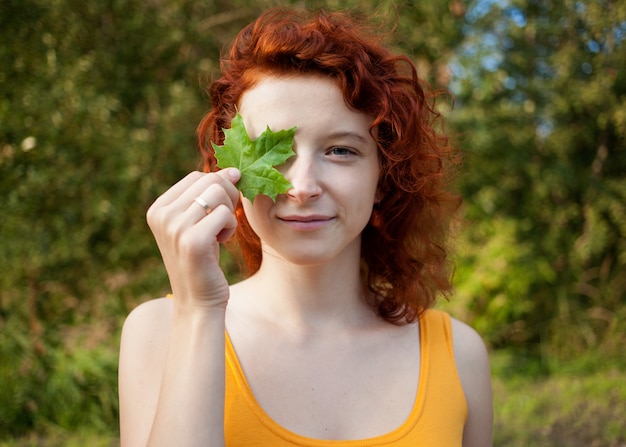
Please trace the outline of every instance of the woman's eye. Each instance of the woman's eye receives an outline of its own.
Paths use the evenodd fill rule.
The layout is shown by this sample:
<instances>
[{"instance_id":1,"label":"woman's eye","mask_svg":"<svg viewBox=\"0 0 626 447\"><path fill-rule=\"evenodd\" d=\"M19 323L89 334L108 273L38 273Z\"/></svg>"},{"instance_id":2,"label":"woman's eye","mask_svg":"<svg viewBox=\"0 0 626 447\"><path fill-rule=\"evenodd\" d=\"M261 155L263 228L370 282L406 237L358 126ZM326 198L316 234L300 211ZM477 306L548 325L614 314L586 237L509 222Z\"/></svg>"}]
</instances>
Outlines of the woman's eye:
<instances>
[{"instance_id":1,"label":"woman's eye","mask_svg":"<svg viewBox=\"0 0 626 447\"><path fill-rule=\"evenodd\" d=\"M355 151L349 148L343 147L334 147L330 149L329 154L334 155L341 156L354 155Z\"/></svg>"}]
</instances>

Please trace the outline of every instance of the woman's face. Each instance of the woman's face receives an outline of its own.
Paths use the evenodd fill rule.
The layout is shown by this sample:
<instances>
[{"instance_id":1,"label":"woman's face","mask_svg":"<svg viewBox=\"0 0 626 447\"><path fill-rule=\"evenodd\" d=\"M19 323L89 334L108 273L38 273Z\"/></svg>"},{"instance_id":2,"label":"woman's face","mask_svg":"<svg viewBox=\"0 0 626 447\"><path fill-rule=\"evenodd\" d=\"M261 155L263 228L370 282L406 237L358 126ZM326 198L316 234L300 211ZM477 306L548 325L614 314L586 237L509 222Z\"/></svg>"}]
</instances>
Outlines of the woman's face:
<instances>
[{"instance_id":1,"label":"woman's face","mask_svg":"<svg viewBox=\"0 0 626 447\"><path fill-rule=\"evenodd\" d=\"M243 94L238 108L250 137L255 140L268 126L274 131L297 127L293 148L296 155L278 168L293 186L287 193L278 196L275 203L268 196L258 196L253 203L243 198L244 209L251 226L261 239L264 257L270 255L298 264L308 265L328 262L345 254L360 256L361 232L368 222L377 191L379 164L377 146L369 131L372 118L365 114L353 111L346 106L341 91L334 81L323 76L303 75L278 77L269 75Z\"/></svg>"}]
</instances>

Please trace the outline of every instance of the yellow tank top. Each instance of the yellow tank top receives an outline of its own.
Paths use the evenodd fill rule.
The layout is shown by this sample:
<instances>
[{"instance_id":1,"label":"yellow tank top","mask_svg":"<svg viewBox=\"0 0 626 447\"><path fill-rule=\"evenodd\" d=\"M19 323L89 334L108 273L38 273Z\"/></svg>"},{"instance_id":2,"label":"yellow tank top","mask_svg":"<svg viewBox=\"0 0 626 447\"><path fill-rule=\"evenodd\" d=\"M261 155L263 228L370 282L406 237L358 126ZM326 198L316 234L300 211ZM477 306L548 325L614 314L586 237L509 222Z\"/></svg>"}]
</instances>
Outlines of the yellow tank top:
<instances>
[{"instance_id":1,"label":"yellow tank top","mask_svg":"<svg viewBox=\"0 0 626 447\"><path fill-rule=\"evenodd\" d=\"M226 364L225 441L226 447L291 447L295 446L314 447L363 447L367 446L422 447L453 447L462 445L462 436L467 414L467 406L454 359L450 317L446 313L436 310L427 310L420 321L421 367L417 394L411 414L398 428L384 435L360 440L319 440L301 436L282 427L269 417L257 402L248 384L230 340L227 335L226 350Z\"/></svg>"}]
</instances>

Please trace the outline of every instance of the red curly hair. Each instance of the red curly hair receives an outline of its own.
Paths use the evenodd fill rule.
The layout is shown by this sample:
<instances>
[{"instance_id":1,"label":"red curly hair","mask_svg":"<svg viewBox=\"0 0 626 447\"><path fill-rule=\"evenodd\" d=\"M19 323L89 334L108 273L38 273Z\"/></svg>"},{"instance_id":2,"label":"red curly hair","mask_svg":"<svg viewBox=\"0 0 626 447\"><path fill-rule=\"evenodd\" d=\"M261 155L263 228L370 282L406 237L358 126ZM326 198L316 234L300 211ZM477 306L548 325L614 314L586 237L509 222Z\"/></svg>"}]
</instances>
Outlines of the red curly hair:
<instances>
[{"instance_id":1,"label":"red curly hair","mask_svg":"<svg viewBox=\"0 0 626 447\"><path fill-rule=\"evenodd\" d=\"M418 78L416 68L407 56L391 54L381 43L381 39L364 24L343 13L307 12L279 8L267 11L238 34L228 56L221 59L221 77L211 84L208 90L212 104L211 110L200 122L197 132L206 172L218 169L211 143L224 144L223 128L229 127L241 96L265 75L322 74L336 81L349 107L374 117L371 127L378 146L381 169L379 188L382 199L373 212L378 216L363 230L361 259L364 278L375 299L371 304L384 319L395 324L411 322L435 302L438 294L448 295L452 288L447 243L450 225L459 203L458 197L449 190L451 176L459 160L458 153L449 145L448 138L437 130L435 124L441 117L435 109L435 97L439 95ZM239 205L236 214L239 222L236 238L249 274L256 272L262 262L261 244Z\"/></svg>"}]
</instances>

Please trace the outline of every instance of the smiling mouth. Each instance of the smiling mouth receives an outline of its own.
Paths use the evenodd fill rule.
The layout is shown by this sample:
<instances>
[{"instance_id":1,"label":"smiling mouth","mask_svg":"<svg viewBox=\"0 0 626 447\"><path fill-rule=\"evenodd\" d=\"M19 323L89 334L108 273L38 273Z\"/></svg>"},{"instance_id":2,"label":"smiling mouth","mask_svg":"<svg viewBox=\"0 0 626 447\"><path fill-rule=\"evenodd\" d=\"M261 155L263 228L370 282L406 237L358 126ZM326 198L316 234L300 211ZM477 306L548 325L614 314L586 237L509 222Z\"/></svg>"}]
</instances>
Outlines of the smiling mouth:
<instances>
[{"instance_id":1,"label":"smiling mouth","mask_svg":"<svg viewBox=\"0 0 626 447\"><path fill-rule=\"evenodd\" d=\"M297 231L312 232L323 229L332 223L336 218L332 216L311 215L309 216L286 216L278 217L279 220L292 229Z\"/></svg>"},{"instance_id":2,"label":"smiling mouth","mask_svg":"<svg viewBox=\"0 0 626 447\"><path fill-rule=\"evenodd\" d=\"M313 222L319 222L328 221L334 218L330 216L314 215L308 216L287 216L277 217L281 220L287 222L296 222L296 223L300 222L304 223Z\"/></svg>"}]
</instances>

